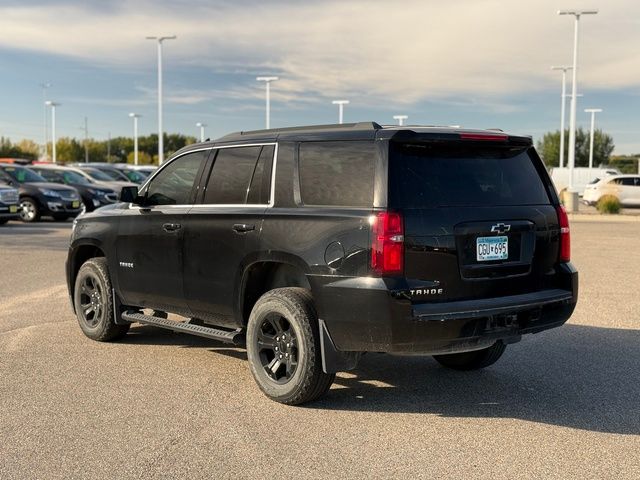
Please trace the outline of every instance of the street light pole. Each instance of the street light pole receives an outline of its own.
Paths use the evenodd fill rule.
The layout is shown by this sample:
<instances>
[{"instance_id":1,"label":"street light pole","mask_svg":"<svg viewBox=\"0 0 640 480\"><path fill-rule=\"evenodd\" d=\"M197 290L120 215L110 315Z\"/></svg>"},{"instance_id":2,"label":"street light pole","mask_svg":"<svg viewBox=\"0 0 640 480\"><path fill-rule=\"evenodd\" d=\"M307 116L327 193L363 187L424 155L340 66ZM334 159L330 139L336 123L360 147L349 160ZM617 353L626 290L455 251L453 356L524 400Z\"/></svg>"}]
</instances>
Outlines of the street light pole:
<instances>
[{"instance_id":1,"label":"street light pole","mask_svg":"<svg viewBox=\"0 0 640 480\"><path fill-rule=\"evenodd\" d=\"M165 40L173 40L177 38L174 34L173 36L160 36L162 37L150 36L145 38L149 40L156 40L157 42L158 87L158 162L160 166L164 161L163 115L163 106L162 102L163 98L162 81L162 45Z\"/></svg>"},{"instance_id":2,"label":"street light pole","mask_svg":"<svg viewBox=\"0 0 640 480\"><path fill-rule=\"evenodd\" d=\"M134 134L134 165L138 165L139 161L138 144L138 119L142 115L131 112L133 113L129 113L129 117L133 118Z\"/></svg>"},{"instance_id":3,"label":"street light pole","mask_svg":"<svg viewBox=\"0 0 640 480\"><path fill-rule=\"evenodd\" d=\"M571 100L570 123L569 141L568 160L569 174L568 191L573 192L573 177L575 162L576 119L577 97L578 44L579 36L579 22L581 15L597 14L598 10L560 10L557 15L572 15L575 17L574 28L574 39L572 77L572 93Z\"/></svg>"},{"instance_id":4,"label":"street light pole","mask_svg":"<svg viewBox=\"0 0 640 480\"><path fill-rule=\"evenodd\" d=\"M565 126L566 93L566 74L567 70L571 70L573 68L570 66L552 66L551 70L562 70L562 82L561 105L561 117L560 140L559 167L562 168L564 163L564 148Z\"/></svg>"},{"instance_id":5,"label":"street light pole","mask_svg":"<svg viewBox=\"0 0 640 480\"><path fill-rule=\"evenodd\" d=\"M43 158L47 158L48 148L48 125L47 116L46 93L47 89L51 87L52 84L49 82L45 82L40 84L40 86L42 89L43 113L43 133L44 133L43 137L44 141L42 153Z\"/></svg>"},{"instance_id":6,"label":"street light pole","mask_svg":"<svg viewBox=\"0 0 640 480\"><path fill-rule=\"evenodd\" d=\"M398 121L398 125L401 126L405 125L404 124L404 121L409 117L406 115L394 115L393 118Z\"/></svg>"},{"instance_id":7,"label":"street light pole","mask_svg":"<svg viewBox=\"0 0 640 480\"><path fill-rule=\"evenodd\" d=\"M204 142L205 138L204 129L207 125L201 122L197 122L195 126L200 128L200 142Z\"/></svg>"},{"instance_id":8,"label":"street light pole","mask_svg":"<svg viewBox=\"0 0 640 480\"><path fill-rule=\"evenodd\" d=\"M56 138L55 119L56 121L55 111L56 107L62 105L51 101L45 101L45 105L51 107L52 117L52 161L54 164L57 163L56 152Z\"/></svg>"},{"instance_id":9,"label":"street light pole","mask_svg":"<svg viewBox=\"0 0 640 480\"><path fill-rule=\"evenodd\" d=\"M266 129L270 129L270 84L271 82L279 80L279 77L275 76L260 76L255 78L258 81L264 81L266 86Z\"/></svg>"},{"instance_id":10,"label":"street light pole","mask_svg":"<svg viewBox=\"0 0 640 480\"><path fill-rule=\"evenodd\" d=\"M589 169L592 169L593 165L593 159L594 141L595 119L595 114L602 112L602 109L591 108L593 109L585 109L584 111L587 113L591 113L591 118L590 139L589 162Z\"/></svg>"},{"instance_id":11,"label":"street light pole","mask_svg":"<svg viewBox=\"0 0 640 480\"><path fill-rule=\"evenodd\" d=\"M349 100L335 100L331 102L334 103L332 104L338 105L339 111L339 124L343 124L344 105L350 104Z\"/></svg>"}]
</instances>

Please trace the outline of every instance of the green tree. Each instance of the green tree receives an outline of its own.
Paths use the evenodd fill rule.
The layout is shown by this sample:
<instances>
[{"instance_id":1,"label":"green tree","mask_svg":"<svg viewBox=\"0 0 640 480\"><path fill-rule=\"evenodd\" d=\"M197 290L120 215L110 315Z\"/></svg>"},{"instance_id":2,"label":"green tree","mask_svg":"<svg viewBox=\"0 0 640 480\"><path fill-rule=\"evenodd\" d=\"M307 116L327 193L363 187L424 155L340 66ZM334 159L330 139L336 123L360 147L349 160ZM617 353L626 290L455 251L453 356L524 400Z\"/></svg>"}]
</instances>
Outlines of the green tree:
<instances>
[{"instance_id":1,"label":"green tree","mask_svg":"<svg viewBox=\"0 0 640 480\"><path fill-rule=\"evenodd\" d=\"M545 163L548 167L557 166L559 162L560 142L560 130L546 133L542 139L538 141L537 148ZM593 166L608 165L614 148L613 138L601 130L594 131L594 149ZM576 155L575 166L580 167L587 167L589 163L589 155L590 141L589 132L581 128L576 131ZM565 132L565 139L564 152L565 166L568 158L568 145L569 133L567 129Z\"/></svg>"},{"instance_id":2,"label":"green tree","mask_svg":"<svg viewBox=\"0 0 640 480\"><path fill-rule=\"evenodd\" d=\"M629 174L633 174L640 173L640 167L638 164L640 160L640 154L636 154L632 155L616 155L611 157L610 164L611 166L619 169L622 173Z\"/></svg>"},{"instance_id":3,"label":"green tree","mask_svg":"<svg viewBox=\"0 0 640 480\"><path fill-rule=\"evenodd\" d=\"M56 141L56 161L63 164L84 161L84 147L82 143L74 138L62 137Z\"/></svg>"}]
</instances>

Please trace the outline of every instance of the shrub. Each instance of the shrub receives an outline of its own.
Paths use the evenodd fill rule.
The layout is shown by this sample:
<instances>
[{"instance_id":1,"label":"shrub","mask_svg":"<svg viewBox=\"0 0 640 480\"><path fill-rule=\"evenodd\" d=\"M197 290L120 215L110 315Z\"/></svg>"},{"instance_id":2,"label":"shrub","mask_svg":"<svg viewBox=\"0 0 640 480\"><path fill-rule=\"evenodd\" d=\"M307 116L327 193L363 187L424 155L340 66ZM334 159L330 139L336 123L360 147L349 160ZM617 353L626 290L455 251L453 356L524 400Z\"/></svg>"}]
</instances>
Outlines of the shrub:
<instances>
[{"instance_id":1,"label":"shrub","mask_svg":"<svg viewBox=\"0 0 640 480\"><path fill-rule=\"evenodd\" d=\"M597 210L601 213L610 214L618 214L621 208L620 202L616 196L612 195L603 195L598 201L596 205Z\"/></svg>"}]
</instances>

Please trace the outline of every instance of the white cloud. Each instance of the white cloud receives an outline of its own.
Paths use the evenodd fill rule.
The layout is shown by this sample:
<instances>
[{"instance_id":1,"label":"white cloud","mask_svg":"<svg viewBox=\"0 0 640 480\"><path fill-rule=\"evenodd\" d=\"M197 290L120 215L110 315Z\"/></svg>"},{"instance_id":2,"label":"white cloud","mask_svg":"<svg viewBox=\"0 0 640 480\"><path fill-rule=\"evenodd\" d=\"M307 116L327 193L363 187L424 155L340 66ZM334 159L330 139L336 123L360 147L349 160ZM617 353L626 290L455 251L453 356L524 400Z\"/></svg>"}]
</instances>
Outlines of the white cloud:
<instances>
[{"instance_id":1,"label":"white cloud","mask_svg":"<svg viewBox=\"0 0 640 480\"><path fill-rule=\"evenodd\" d=\"M154 2L128 2L112 8L97 10L80 5L1 8L3 27L0 46L65 55L117 68L132 65L155 66L154 45L143 36L157 34L177 34L179 39L166 45L166 61L174 66L200 64L220 72L278 73L282 78L272 93L282 101L297 101L319 95L327 97L346 96L371 104L383 101L401 105L425 99L487 105L498 111L511 108L499 99L544 89L559 83L558 73L549 71L549 65L571 62L573 30L572 18L556 16L556 9L575 6L575 2L541 1L453 0L448 2L417 0L399 2L354 0L315 2L262 2L254 5L229 3L226 7L201 5L189 7L183 3L174 8ZM640 83L640 2L629 0L609 0L598 15L582 18L580 90L637 87ZM174 92L171 101L189 104L206 101L216 95L243 98L262 96L257 88L238 88L220 93Z\"/></svg>"}]
</instances>

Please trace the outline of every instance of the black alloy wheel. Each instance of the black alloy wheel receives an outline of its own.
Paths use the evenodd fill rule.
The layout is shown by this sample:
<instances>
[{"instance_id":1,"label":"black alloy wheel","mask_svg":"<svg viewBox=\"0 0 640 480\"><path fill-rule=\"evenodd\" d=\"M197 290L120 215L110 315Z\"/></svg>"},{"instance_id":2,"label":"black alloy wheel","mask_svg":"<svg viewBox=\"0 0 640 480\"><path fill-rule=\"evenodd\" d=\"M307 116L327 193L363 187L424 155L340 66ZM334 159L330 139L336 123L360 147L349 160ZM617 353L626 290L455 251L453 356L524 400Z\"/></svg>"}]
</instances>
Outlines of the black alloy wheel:
<instances>
[{"instance_id":1,"label":"black alloy wheel","mask_svg":"<svg viewBox=\"0 0 640 480\"><path fill-rule=\"evenodd\" d=\"M95 274L91 273L87 273L82 278L80 282L80 301L78 306L79 310L79 314L87 325L91 328L95 328L102 318L106 307L105 302L105 296L99 280Z\"/></svg>"},{"instance_id":2,"label":"black alloy wheel","mask_svg":"<svg viewBox=\"0 0 640 480\"><path fill-rule=\"evenodd\" d=\"M287 319L275 313L266 317L259 328L256 340L256 349L259 353L261 364L268 376L278 383L281 384L288 382L295 373L298 363L298 341L294 330Z\"/></svg>"}]
</instances>

